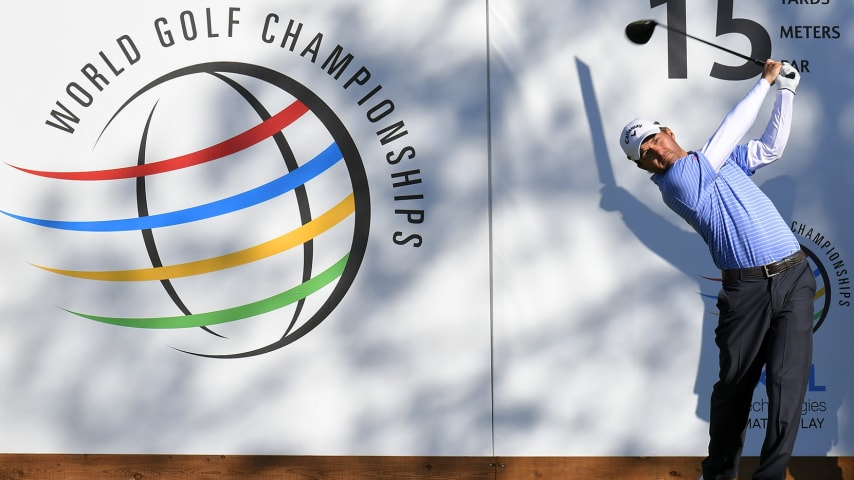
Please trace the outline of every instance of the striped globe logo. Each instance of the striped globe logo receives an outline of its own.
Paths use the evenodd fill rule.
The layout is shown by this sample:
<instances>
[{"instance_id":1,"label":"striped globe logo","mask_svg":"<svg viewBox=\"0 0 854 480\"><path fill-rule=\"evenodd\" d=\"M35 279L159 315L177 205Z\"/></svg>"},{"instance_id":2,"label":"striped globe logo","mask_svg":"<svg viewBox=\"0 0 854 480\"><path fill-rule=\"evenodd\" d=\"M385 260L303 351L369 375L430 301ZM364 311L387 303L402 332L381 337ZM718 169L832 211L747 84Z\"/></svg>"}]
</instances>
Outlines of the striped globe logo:
<instances>
[{"instance_id":1,"label":"striped globe logo","mask_svg":"<svg viewBox=\"0 0 854 480\"><path fill-rule=\"evenodd\" d=\"M354 281L367 248L370 219L370 199L365 169L355 143L335 112L313 92L287 75L264 67L236 62L213 62L185 67L156 79L131 96L105 124L92 152L113 152L121 137L140 139L110 168L53 171L12 166L44 181L92 188L110 184L109 198L98 198L96 203L129 206L118 218L96 218L98 211L72 211L67 218L43 218L2 211L14 219L70 237L78 235L117 237L117 250L132 249L143 262L98 259L99 252L82 252L79 258L112 268L86 268L36 264L43 270L76 281L129 285L157 285L164 311L154 315L115 315L99 313L97 303L86 306L92 310L65 309L79 317L116 326L149 329L201 329L219 338L253 334L253 322L263 318L265 337L248 348L216 354L179 349L188 353L212 358L238 358L268 353L292 343L320 324L339 304Z\"/></svg>"},{"instance_id":2,"label":"striped globe logo","mask_svg":"<svg viewBox=\"0 0 854 480\"><path fill-rule=\"evenodd\" d=\"M807 255L808 262L816 282L816 293L814 299L813 332L817 331L823 324L829 312L831 303L831 282L827 271L817 255L807 247L802 244L802 249Z\"/></svg>"}]
</instances>

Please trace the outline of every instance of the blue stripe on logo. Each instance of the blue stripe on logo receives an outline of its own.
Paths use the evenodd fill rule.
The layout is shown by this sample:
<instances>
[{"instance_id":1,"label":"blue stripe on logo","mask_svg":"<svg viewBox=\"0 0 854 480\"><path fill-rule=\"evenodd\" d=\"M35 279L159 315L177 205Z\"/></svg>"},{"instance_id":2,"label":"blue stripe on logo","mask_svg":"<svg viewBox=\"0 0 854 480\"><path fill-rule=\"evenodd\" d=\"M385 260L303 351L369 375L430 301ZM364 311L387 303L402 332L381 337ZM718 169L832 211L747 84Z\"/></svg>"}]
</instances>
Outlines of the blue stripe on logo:
<instances>
[{"instance_id":1,"label":"blue stripe on logo","mask_svg":"<svg viewBox=\"0 0 854 480\"><path fill-rule=\"evenodd\" d=\"M316 177L340 161L343 157L336 143L332 144L310 161L294 170L266 184L233 196L206 204L185 209L142 217L87 222L50 220L27 217L1 211L4 215L29 223L50 228L75 231L103 232L127 231L159 228L202 220L241 210L270 200L288 192Z\"/></svg>"}]
</instances>

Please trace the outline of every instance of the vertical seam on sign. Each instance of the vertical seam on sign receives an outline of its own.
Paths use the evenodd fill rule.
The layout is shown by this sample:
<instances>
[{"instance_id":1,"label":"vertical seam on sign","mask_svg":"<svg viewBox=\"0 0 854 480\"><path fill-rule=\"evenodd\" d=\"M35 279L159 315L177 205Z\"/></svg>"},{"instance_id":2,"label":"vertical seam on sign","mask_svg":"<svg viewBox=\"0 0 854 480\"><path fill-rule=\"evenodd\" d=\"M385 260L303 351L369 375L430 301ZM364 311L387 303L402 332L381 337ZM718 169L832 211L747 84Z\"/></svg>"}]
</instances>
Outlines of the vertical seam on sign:
<instances>
[{"instance_id":1,"label":"vertical seam on sign","mask_svg":"<svg viewBox=\"0 0 854 480\"><path fill-rule=\"evenodd\" d=\"M494 382L495 378L494 367L494 267L493 240L493 190L492 167L492 118L491 64L490 13L489 0L485 0L485 47L486 105L487 166L487 201L488 223L488 257L489 263L488 267L489 289L489 326L490 356L489 363L490 405L490 442L493 458L495 455L495 389Z\"/></svg>"}]
</instances>

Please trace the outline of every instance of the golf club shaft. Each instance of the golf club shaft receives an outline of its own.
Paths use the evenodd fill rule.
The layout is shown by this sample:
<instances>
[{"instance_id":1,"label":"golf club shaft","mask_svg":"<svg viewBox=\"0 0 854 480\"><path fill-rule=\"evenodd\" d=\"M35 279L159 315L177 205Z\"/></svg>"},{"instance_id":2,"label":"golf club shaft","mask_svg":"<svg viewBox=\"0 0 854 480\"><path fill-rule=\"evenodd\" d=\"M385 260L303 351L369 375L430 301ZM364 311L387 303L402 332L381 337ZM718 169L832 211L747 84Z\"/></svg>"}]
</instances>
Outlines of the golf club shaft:
<instances>
[{"instance_id":1,"label":"golf club shaft","mask_svg":"<svg viewBox=\"0 0 854 480\"><path fill-rule=\"evenodd\" d=\"M764 66L766 61L759 60L716 44L694 36L685 32L661 23L655 23L666 29L693 39L710 46L714 47L760 66Z\"/></svg>"}]
</instances>

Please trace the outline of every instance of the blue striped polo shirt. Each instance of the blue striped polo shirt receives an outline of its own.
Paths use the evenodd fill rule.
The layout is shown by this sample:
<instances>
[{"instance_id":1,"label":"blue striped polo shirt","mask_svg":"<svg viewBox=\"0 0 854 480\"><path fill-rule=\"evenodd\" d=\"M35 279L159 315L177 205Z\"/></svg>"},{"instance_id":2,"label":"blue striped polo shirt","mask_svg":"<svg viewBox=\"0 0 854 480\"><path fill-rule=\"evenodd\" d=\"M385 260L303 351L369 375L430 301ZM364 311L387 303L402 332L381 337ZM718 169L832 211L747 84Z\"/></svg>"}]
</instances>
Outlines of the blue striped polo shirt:
<instances>
[{"instance_id":1,"label":"blue striped polo shirt","mask_svg":"<svg viewBox=\"0 0 854 480\"><path fill-rule=\"evenodd\" d=\"M659 188L664 202L702 236L708 246L715 265L721 270L759 266L783 259L801 248L796 238L771 201L749 177L753 174L747 164L747 145L737 145L717 173L702 152L693 152L673 164L665 173L652 175L652 179Z\"/></svg>"}]
</instances>

